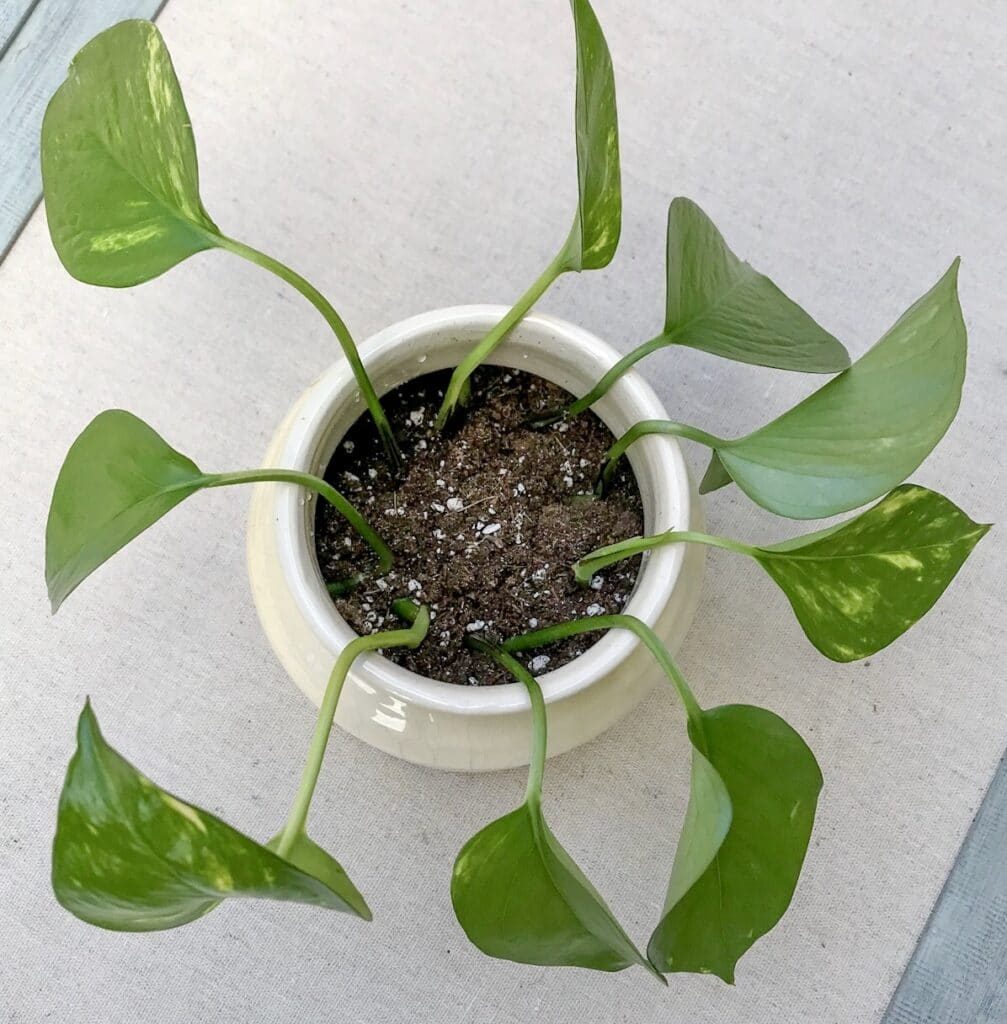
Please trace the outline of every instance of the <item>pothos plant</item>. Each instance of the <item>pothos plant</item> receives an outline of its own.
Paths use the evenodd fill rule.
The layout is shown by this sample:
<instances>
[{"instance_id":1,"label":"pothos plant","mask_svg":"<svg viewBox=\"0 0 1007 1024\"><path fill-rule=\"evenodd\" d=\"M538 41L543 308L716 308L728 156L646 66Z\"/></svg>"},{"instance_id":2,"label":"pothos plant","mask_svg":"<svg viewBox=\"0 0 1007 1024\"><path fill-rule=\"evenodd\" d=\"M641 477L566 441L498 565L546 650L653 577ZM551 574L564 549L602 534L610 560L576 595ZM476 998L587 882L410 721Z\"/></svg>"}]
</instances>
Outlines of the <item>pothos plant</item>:
<instances>
[{"instance_id":1,"label":"pothos plant","mask_svg":"<svg viewBox=\"0 0 1007 1024\"><path fill-rule=\"evenodd\" d=\"M663 982L667 972L709 972L731 982L738 959L783 916L794 891L811 834L822 777L812 752L795 730L771 710L741 704L703 708L657 634L632 615L612 614L553 624L499 643L475 634L466 641L527 687L533 722L527 790L518 808L474 834L457 856L449 886L456 916L473 944L491 956L538 965L571 965L607 971L639 965ZM661 331L620 360L587 394L541 419L542 423L583 414L630 367L661 347L686 346L723 358L791 371L836 374L806 399L751 434L726 440L689 424L662 420L637 423L613 444L599 476L595 500L602 501L615 464L639 437L672 434L712 449L703 492L735 483L756 504L790 520L821 519L877 503L845 521L771 545L682 530L628 539L585 554L570 570L585 585L606 565L666 544L703 544L754 559L783 592L808 638L827 659L844 662L867 657L895 640L935 603L986 530L940 494L905 481L935 446L957 413L965 370L966 334L956 290L958 263L904 313L870 350L851 365L845 348L769 279L735 256L709 218L690 200L675 199L667 220L667 295ZM424 643L431 615L403 594L393 605L402 627L356 638L344 649L333 668L287 823L264 844L154 784L105 741L90 703L85 704L59 807L51 873L56 897L75 916L101 927L131 931L164 929L190 922L228 898L246 896L310 903L370 920L368 904L337 861L309 838L305 825L341 690L351 664L361 653ZM73 277L96 285L124 288L154 278L194 253L214 248L248 259L285 280L320 311L348 358L390 463L400 466L399 447L351 335L332 305L296 271L218 229L200 199L192 128L167 50L153 23L128 20L100 34L81 50L47 109L42 132L42 167L48 224L57 254ZM636 945L547 825L542 800L548 713L539 685L518 655L576 634L630 630L657 661L682 705L692 754L690 793L662 913L644 950ZM343 587L389 571L395 555L358 509L320 477L279 468L207 473L128 411L100 412L71 446L56 482L46 530L46 579L53 610L95 569L179 503L202 489L277 480L313 490L345 517L375 554ZM606 267L616 251L621 225L620 169L613 69L604 36L588 0L572 0L576 43L577 206L570 233L545 271L453 372L437 422L442 426L465 412L471 375L560 274Z\"/></svg>"}]
</instances>

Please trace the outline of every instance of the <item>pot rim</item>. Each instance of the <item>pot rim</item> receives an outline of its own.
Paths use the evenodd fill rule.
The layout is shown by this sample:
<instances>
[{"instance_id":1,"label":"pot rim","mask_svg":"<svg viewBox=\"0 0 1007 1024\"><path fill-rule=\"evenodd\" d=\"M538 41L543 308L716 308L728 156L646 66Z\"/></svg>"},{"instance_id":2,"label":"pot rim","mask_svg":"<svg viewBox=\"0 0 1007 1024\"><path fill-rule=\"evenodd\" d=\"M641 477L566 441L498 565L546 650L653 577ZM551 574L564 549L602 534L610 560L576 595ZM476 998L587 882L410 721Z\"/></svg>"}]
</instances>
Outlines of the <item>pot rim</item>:
<instances>
[{"instance_id":1,"label":"pot rim","mask_svg":"<svg viewBox=\"0 0 1007 1024\"><path fill-rule=\"evenodd\" d=\"M281 488L274 499L275 527L281 569L300 612L335 657L357 634L338 612L325 588L313 544L314 501L306 501L301 488ZM506 714L527 712L527 693L521 682L469 687L421 676L374 652L358 657L351 671L359 686L391 694L411 706L462 714ZM291 413L292 423L280 456L282 466L308 471L324 473L338 437L326 457L319 459L319 445L328 432L336 411L359 391L344 359L322 374ZM645 530L657 533L675 524L662 524L663 510L677 506L682 523L688 523L694 512L688 471L679 443L669 436L649 436L635 443L628 456L644 500ZM488 330L508 311L504 305L474 304L443 308L415 315L384 328L359 346L369 370L380 359L395 365L395 350L411 339L456 328ZM626 630L609 630L583 654L538 678L546 703L568 697L607 678L640 642ZM634 589L622 611L653 627L679 581L684 559L684 544L658 548L645 555ZM632 407L632 420L668 418L653 388L632 369L592 408L608 427L613 409ZM590 331L549 314L531 313L521 323L545 329L586 351L594 362L612 366L620 354ZM522 370L520 324L510 338L495 351L487 363ZM385 371L386 387L374 380L380 395L409 379L395 380ZM550 380L550 374L538 368L529 371ZM649 496L641 480L644 475L653 491ZM438 367L427 366L421 372L430 372Z\"/></svg>"}]
</instances>

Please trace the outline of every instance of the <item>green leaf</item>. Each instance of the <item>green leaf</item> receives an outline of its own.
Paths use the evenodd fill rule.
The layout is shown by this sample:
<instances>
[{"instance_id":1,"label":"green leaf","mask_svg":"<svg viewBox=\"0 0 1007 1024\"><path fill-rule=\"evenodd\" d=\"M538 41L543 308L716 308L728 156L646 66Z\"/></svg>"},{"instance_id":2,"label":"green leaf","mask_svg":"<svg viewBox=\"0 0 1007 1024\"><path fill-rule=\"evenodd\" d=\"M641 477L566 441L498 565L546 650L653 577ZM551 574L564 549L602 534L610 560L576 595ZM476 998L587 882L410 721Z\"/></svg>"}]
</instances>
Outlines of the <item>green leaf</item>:
<instances>
[{"instance_id":1,"label":"green leaf","mask_svg":"<svg viewBox=\"0 0 1007 1024\"><path fill-rule=\"evenodd\" d=\"M71 446L56 482L46 529L46 578L53 611L95 569L188 496L204 488L270 481L293 484L314 490L342 515L379 557L378 572L386 573L392 563L392 552L351 503L323 479L294 470L267 469L211 474L202 473L193 461L169 446L154 430L136 416L121 410L108 410L96 416Z\"/></svg>"},{"instance_id":2,"label":"green leaf","mask_svg":"<svg viewBox=\"0 0 1007 1024\"><path fill-rule=\"evenodd\" d=\"M717 451L713 451L707 468L698 488L700 494L706 494L721 488L733 482L731 477L725 468L719 457Z\"/></svg>"},{"instance_id":3,"label":"green leaf","mask_svg":"<svg viewBox=\"0 0 1007 1024\"><path fill-rule=\"evenodd\" d=\"M156 277L195 253L217 246L265 268L295 288L318 310L335 334L355 376L393 468L401 468L398 445L348 329L329 301L298 273L263 252L221 234L203 206L199 193L197 158L191 124L167 48L157 28L150 21L132 20L120 23L94 37L75 56L66 79L51 99L43 121L41 148L43 186L50 236L61 260L71 275L90 284L125 288Z\"/></svg>"},{"instance_id":4,"label":"green leaf","mask_svg":"<svg viewBox=\"0 0 1007 1024\"><path fill-rule=\"evenodd\" d=\"M467 842L456 859L450 888L455 913L470 941L487 955L526 964L582 967L605 971L618 971L635 964L650 968L613 916L603 900L549 830L537 801L531 800L487 826Z\"/></svg>"},{"instance_id":5,"label":"green leaf","mask_svg":"<svg viewBox=\"0 0 1007 1024\"><path fill-rule=\"evenodd\" d=\"M830 528L776 545L753 549L752 554L785 593L806 635L823 654L835 661L846 662L867 657L891 643L931 609L990 526L974 522L946 497L922 487L909 484L897 488L872 508L853 519Z\"/></svg>"},{"instance_id":6,"label":"green leaf","mask_svg":"<svg viewBox=\"0 0 1007 1024\"><path fill-rule=\"evenodd\" d=\"M470 634L465 645L492 658L526 687L531 702L533 735L525 802L515 810L485 827L466 843L456 859L452 875L451 892L455 913L470 941L487 955L520 963L548 966L575 966L604 971L618 971L635 964L643 967L664 983L664 979L632 943L603 900L551 832L540 808L547 742L547 713L541 689L527 669L503 648Z\"/></svg>"},{"instance_id":7,"label":"green leaf","mask_svg":"<svg viewBox=\"0 0 1007 1024\"><path fill-rule=\"evenodd\" d=\"M563 245L547 267L498 322L462 359L451 376L435 421L438 430L443 430L456 414L459 405L466 405L471 374L484 362L552 284L564 272L606 267L616 251L621 230L621 193L617 119L614 78L610 54L599 23L588 0L570 0L575 24L577 77L576 86L575 127L578 170L578 204L572 227Z\"/></svg>"},{"instance_id":8,"label":"green leaf","mask_svg":"<svg viewBox=\"0 0 1007 1024\"><path fill-rule=\"evenodd\" d=\"M575 24L577 67L575 121L579 192L577 212L572 230L563 252L563 269L575 271L604 268L615 254L621 231L621 190L618 133L614 75L609 50L598 20L588 0L570 0Z\"/></svg>"},{"instance_id":9,"label":"green leaf","mask_svg":"<svg viewBox=\"0 0 1007 1024\"><path fill-rule=\"evenodd\" d=\"M49 103L42 126L41 161L47 219L53 244L66 269L76 278L95 285L126 287L154 278L187 257L216 245L218 230L200 201L196 152L190 121L170 57L156 26L147 21L132 20L119 23L88 42L73 59L67 77Z\"/></svg>"},{"instance_id":10,"label":"green leaf","mask_svg":"<svg viewBox=\"0 0 1007 1024\"><path fill-rule=\"evenodd\" d=\"M58 901L75 916L102 928L125 931L154 931L180 926L204 915L227 897L242 896L304 903L370 918L365 902L337 863L313 843L303 843L289 860L280 857L211 814L167 793L141 774L104 741L89 702L78 720L78 748L70 763L60 802L53 851L52 885Z\"/></svg>"},{"instance_id":11,"label":"green leaf","mask_svg":"<svg viewBox=\"0 0 1007 1024\"><path fill-rule=\"evenodd\" d=\"M681 853L682 847L709 852L723 825L724 805L705 770L693 773L693 790L662 918L647 947L650 960L660 971L711 973L733 984L735 964L753 944L779 921L792 899L810 838L822 778L812 752L793 729L772 712L752 706L730 705L702 711L702 739L690 723L690 736L696 748L705 744L709 764L725 785L733 813L725 838L693 885L684 884L702 867L699 854Z\"/></svg>"},{"instance_id":12,"label":"green leaf","mask_svg":"<svg viewBox=\"0 0 1007 1024\"><path fill-rule=\"evenodd\" d=\"M849 356L842 344L820 326L769 279L735 256L712 221L696 204L681 196L671 203L668 215L667 238L667 294L664 333L666 343L683 345L742 362L789 370L824 373L836 373L850 365Z\"/></svg>"},{"instance_id":13,"label":"green leaf","mask_svg":"<svg viewBox=\"0 0 1007 1024\"><path fill-rule=\"evenodd\" d=\"M958 259L936 285L903 314L894 326L859 360L791 410L755 432L737 440L719 441L714 446L724 468L754 502L780 515L798 519L824 518L868 503L900 484L920 465L946 431L958 410L966 363L966 331L957 295Z\"/></svg>"},{"instance_id":14,"label":"green leaf","mask_svg":"<svg viewBox=\"0 0 1007 1024\"><path fill-rule=\"evenodd\" d=\"M368 921L372 920L372 915L367 903L349 878L345 870L335 859L302 831L293 838L291 848L281 858L303 872L322 882L330 890L338 895L346 905L344 909ZM278 853L282 835L280 832L265 845L271 852Z\"/></svg>"},{"instance_id":15,"label":"green leaf","mask_svg":"<svg viewBox=\"0 0 1007 1024\"><path fill-rule=\"evenodd\" d=\"M124 410L108 410L98 415L72 444L57 478L46 528L46 579L53 610L97 567L191 494L210 483L212 478L202 473L194 462L171 447L146 423Z\"/></svg>"},{"instance_id":16,"label":"green leaf","mask_svg":"<svg viewBox=\"0 0 1007 1024\"><path fill-rule=\"evenodd\" d=\"M672 907L702 877L718 852L730 828L733 812L730 798L725 785L718 772L700 750L694 747L692 757L690 797L674 861L665 904Z\"/></svg>"}]
</instances>

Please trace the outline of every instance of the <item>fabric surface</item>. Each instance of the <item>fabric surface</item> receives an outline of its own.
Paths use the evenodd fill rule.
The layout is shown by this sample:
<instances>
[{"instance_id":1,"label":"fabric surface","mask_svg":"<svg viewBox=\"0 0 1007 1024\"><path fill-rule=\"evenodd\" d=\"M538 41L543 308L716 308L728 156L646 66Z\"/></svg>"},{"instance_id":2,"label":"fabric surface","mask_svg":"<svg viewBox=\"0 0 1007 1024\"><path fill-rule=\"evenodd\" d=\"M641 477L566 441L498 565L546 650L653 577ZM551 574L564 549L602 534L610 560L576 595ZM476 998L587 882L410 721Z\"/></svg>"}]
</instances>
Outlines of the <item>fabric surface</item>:
<instances>
[{"instance_id":1,"label":"fabric surface","mask_svg":"<svg viewBox=\"0 0 1007 1024\"><path fill-rule=\"evenodd\" d=\"M814 748L827 781L805 871L790 913L740 964L736 988L707 977L672 977L665 991L637 969L611 976L492 962L467 945L449 905L452 859L471 833L521 800L523 773L455 777L402 764L336 733L312 813L312 834L345 864L376 912L371 926L307 908L238 901L179 931L143 936L102 933L66 915L49 892L49 846L77 713L89 693L109 741L159 783L264 839L283 822L315 716L274 660L258 627L244 573L245 492L215 490L183 505L86 583L51 620L42 576L43 529L50 492L66 448L94 413L114 405L136 412L209 471L254 467L291 400L339 353L334 339L306 302L260 270L219 252L200 255L147 286L120 292L75 283L57 263L39 210L0 269L2 624L0 628L0 928L4 937L0 1020L144 1024L157 1021L554 1022L874 1024L881 1017L1007 741L1007 693L1000 668L1006 562L1001 528L990 533L936 609L906 637L867 662L837 666L818 657L757 565L712 552L699 613L680 660L703 703L758 702L786 716ZM707 209L732 244L859 354L961 254L961 296L970 333L970 366L961 412L942 445L913 479L944 492L980 521L1004 519L1004 247L1007 19L999 3L922 0L679 4L596 0L617 68L626 210L622 247L610 269L561 280L538 307L584 324L623 349L656 333L662 320L664 220L668 200L685 193ZM200 148L203 199L222 229L291 263L329 295L359 337L417 311L464 302L512 300L537 275L566 235L574 199L572 30L566 4L475 0L268 3L264 0L170 0L159 21L181 77ZM554 830L641 944L657 919L688 792L688 742L671 692L658 692L604 737L549 763L545 804ZM676 417L731 436L762 423L822 381L678 352L655 354L642 367ZM707 499L710 530L760 542L803 530L758 511L733 487Z\"/></svg>"}]
</instances>

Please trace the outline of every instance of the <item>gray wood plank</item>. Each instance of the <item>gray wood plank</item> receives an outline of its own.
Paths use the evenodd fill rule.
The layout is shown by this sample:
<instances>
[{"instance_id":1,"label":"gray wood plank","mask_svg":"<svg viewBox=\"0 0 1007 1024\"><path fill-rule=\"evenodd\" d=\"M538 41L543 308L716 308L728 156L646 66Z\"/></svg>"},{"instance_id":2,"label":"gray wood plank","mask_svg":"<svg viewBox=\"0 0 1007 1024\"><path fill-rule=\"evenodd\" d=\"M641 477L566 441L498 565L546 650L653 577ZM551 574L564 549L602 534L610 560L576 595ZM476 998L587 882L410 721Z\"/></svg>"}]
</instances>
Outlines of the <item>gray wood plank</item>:
<instances>
[{"instance_id":1,"label":"gray wood plank","mask_svg":"<svg viewBox=\"0 0 1007 1024\"><path fill-rule=\"evenodd\" d=\"M885 1016L883 1024L1004 1024L1007 1020L1007 754L993 780Z\"/></svg>"},{"instance_id":2,"label":"gray wood plank","mask_svg":"<svg viewBox=\"0 0 1007 1024\"><path fill-rule=\"evenodd\" d=\"M2 57L28 17L32 9L38 4L39 0L4 0L0 5L0 59Z\"/></svg>"},{"instance_id":3,"label":"gray wood plank","mask_svg":"<svg viewBox=\"0 0 1007 1024\"><path fill-rule=\"evenodd\" d=\"M93 34L127 17L154 17L165 0L3 0L0 41L5 30L16 33L4 44L0 42L0 260L4 256L42 195L38 157L40 127L47 101L64 76L68 63L76 52Z\"/></svg>"}]
</instances>

